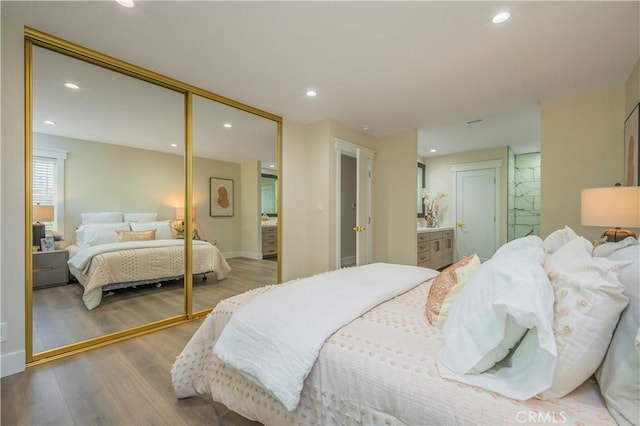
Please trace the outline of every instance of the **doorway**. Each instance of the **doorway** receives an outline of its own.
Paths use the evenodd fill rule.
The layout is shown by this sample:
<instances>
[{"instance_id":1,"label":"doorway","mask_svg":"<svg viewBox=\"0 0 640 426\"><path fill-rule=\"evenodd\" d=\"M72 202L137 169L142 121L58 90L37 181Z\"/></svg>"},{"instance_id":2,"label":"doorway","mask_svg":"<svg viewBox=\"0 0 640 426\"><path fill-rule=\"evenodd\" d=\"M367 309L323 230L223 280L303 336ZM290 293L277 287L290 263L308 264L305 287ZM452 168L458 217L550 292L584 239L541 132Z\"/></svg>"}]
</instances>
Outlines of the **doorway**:
<instances>
[{"instance_id":1,"label":"doorway","mask_svg":"<svg viewBox=\"0 0 640 426\"><path fill-rule=\"evenodd\" d=\"M372 223L373 223L371 202L373 161L375 153L367 148L335 138L336 154L336 231L336 267L358 266L371 263L372 257Z\"/></svg>"}]
</instances>

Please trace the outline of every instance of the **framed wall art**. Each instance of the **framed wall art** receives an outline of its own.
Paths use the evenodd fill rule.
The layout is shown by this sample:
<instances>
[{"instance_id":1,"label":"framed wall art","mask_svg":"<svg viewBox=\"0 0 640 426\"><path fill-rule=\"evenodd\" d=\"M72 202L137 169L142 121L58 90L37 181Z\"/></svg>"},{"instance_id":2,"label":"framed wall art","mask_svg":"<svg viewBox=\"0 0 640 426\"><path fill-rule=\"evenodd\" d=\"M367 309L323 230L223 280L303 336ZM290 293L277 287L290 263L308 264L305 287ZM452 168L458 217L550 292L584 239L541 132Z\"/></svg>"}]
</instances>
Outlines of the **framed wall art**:
<instances>
[{"instance_id":1,"label":"framed wall art","mask_svg":"<svg viewBox=\"0 0 640 426\"><path fill-rule=\"evenodd\" d=\"M234 216L234 184L233 180L229 179L210 177L210 217L230 217Z\"/></svg>"},{"instance_id":2,"label":"framed wall art","mask_svg":"<svg viewBox=\"0 0 640 426\"><path fill-rule=\"evenodd\" d=\"M640 181L640 171L639 167L640 159L639 138L640 120L640 103L635 106L635 107L625 122L624 131L625 144L624 147L624 185L629 186L638 186Z\"/></svg>"}]
</instances>

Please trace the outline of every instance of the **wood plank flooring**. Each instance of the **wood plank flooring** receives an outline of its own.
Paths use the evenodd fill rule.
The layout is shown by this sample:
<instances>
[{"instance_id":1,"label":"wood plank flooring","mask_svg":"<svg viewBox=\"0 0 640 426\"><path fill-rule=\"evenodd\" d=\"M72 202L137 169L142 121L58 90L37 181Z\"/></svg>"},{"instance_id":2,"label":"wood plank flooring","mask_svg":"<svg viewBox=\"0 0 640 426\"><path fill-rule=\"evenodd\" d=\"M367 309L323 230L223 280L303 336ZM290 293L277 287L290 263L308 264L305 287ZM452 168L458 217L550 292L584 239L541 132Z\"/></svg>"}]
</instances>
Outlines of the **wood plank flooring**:
<instances>
[{"instance_id":1,"label":"wood plank flooring","mask_svg":"<svg viewBox=\"0 0 640 426\"><path fill-rule=\"evenodd\" d=\"M255 424L222 406L196 397L178 401L171 385L170 370L174 360L203 321L200 319L59 360L28 368L26 372L2 378L0 424L9 425L228 425L245 426ZM259 286L275 282L276 262L236 258L228 259L233 271L226 279L219 281L194 282L194 310L215 306L219 300ZM97 310L87 311L80 299L81 310L67 292L47 309L74 310L85 319L80 321L68 312L63 316L69 320L46 331L44 322L39 325L39 334L48 333L71 335L85 329L102 331L122 324L107 314L93 315ZM154 305L149 294L121 299L136 299ZM172 290L162 290L164 286L154 293L163 293L161 300L169 300ZM46 312L41 309L40 314L51 321L59 311ZM135 305L120 306L132 317L136 310ZM104 307L116 305L104 299ZM68 290L75 286L57 287ZM137 321L144 317L135 316ZM109 308L112 315L116 312Z\"/></svg>"},{"instance_id":2,"label":"wood plank flooring","mask_svg":"<svg viewBox=\"0 0 640 426\"><path fill-rule=\"evenodd\" d=\"M155 321L182 313L184 308L184 292L182 279L164 283L159 287L151 285L115 291L113 295L104 296L100 305L91 311L87 310L82 300L82 285L76 284L34 290L33 295L33 343L34 353ZM243 258L232 258L227 260L232 269L228 277L222 280L216 280L214 274L209 274L206 280L199 276L194 277L193 298L193 308L195 312L211 308L223 299L259 286L275 283L277 263L269 260L254 260Z\"/></svg>"},{"instance_id":3,"label":"wood plank flooring","mask_svg":"<svg viewBox=\"0 0 640 426\"><path fill-rule=\"evenodd\" d=\"M0 423L4 426L41 425L226 425L244 426L258 425L228 410L223 406L197 397L177 400L171 384L170 370L174 360L203 320L199 319L191 322L52 362L28 368L25 372L2 378Z\"/></svg>"}]
</instances>

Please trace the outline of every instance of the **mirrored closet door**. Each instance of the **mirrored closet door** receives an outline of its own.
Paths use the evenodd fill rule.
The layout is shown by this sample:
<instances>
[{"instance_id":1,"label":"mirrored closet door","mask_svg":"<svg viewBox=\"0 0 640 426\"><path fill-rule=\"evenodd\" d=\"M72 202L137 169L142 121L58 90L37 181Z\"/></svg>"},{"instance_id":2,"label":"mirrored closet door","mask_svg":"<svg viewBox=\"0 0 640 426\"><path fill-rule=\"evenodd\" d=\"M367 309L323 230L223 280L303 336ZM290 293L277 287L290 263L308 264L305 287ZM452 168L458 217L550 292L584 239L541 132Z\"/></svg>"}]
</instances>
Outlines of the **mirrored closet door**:
<instances>
[{"instance_id":1,"label":"mirrored closet door","mask_svg":"<svg viewBox=\"0 0 640 426\"><path fill-rule=\"evenodd\" d=\"M171 222L176 206L184 201L184 94L97 66L35 45L32 50L33 94L32 145L34 221L43 220L46 236L54 237L54 250L48 250L34 238L32 311L33 315L33 353L40 352L184 314L184 281L179 268L167 267L171 279L159 281L144 272L145 262L163 261L159 259L127 259L113 254L118 242L133 238L144 239L143 230L159 239L172 237ZM44 218L36 217L42 207L51 207L54 215ZM69 259L69 271L58 277L58 270L64 269Z\"/></svg>"},{"instance_id":2,"label":"mirrored closet door","mask_svg":"<svg viewBox=\"0 0 640 426\"><path fill-rule=\"evenodd\" d=\"M26 133L26 296L27 364L43 361L157 329L206 314L219 300L258 286L279 282L277 255L266 260L265 231L272 246L278 247L279 226L276 220L261 218L260 176L266 166L277 172L282 118L40 32L26 28L25 33Z\"/></svg>"},{"instance_id":3,"label":"mirrored closet door","mask_svg":"<svg viewBox=\"0 0 640 426\"><path fill-rule=\"evenodd\" d=\"M265 259L263 249L263 230L270 229L274 235L269 241L276 247L276 222L266 223L261 220L261 202L260 179L262 164L276 165L277 161L277 123L271 120L202 96L193 96L193 197L196 237L214 244L222 255L217 273L206 275L194 274L193 287L193 311L197 312L212 308L222 299L259 286L277 282L277 259ZM197 242L194 242L194 272L199 266L196 254Z\"/></svg>"}]
</instances>

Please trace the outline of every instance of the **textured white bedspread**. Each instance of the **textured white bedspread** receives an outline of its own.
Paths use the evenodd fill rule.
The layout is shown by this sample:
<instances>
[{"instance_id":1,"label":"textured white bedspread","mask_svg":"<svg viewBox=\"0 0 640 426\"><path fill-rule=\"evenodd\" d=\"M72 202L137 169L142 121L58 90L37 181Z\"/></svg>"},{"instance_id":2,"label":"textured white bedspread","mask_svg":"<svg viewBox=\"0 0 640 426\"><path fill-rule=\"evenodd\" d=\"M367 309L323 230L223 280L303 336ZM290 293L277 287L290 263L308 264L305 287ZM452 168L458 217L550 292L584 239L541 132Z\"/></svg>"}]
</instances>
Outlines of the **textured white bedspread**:
<instances>
[{"instance_id":1,"label":"textured white bedspread","mask_svg":"<svg viewBox=\"0 0 640 426\"><path fill-rule=\"evenodd\" d=\"M236 313L222 333L214 349L215 355L229 365L247 374L275 396L291 412L298 404L304 380L311 369L325 340L338 329L377 305L398 295L437 275L437 271L420 267L385 263L376 263L356 268L347 268L316 275L278 286L252 300Z\"/></svg>"},{"instance_id":2,"label":"textured white bedspread","mask_svg":"<svg viewBox=\"0 0 640 426\"><path fill-rule=\"evenodd\" d=\"M173 386L179 398L199 395L221 403L245 417L269 425L375 425L403 424L410 425L448 424L457 425L517 425L524 424L611 425L616 424L606 409L595 381L589 381L564 398L544 401L533 399L521 402L475 387L443 379L439 376L435 357L442 344L440 329L429 324L424 311L431 280L405 293L377 306L331 335L324 344L317 360L304 383L300 402L294 411L290 412L270 394L215 357L213 350L216 340L233 314L254 297L270 289L263 287L222 301L206 319L175 361L172 370Z\"/></svg>"},{"instance_id":3,"label":"textured white bedspread","mask_svg":"<svg viewBox=\"0 0 640 426\"><path fill-rule=\"evenodd\" d=\"M152 281L178 277L184 274L184 240L154 240L150 241L138 241L108 244L83 249L77 252L68 262L70 272L77 278L84 288L83 300L87 309L92 310L101 303L102 295L102 287L115 283L133 283L143 281ZM192 270L193 274L215 272L217 280L225 278L231 270L226 260L218 248L205 241L193 240Z\"/></svg>"}]
</instances>

